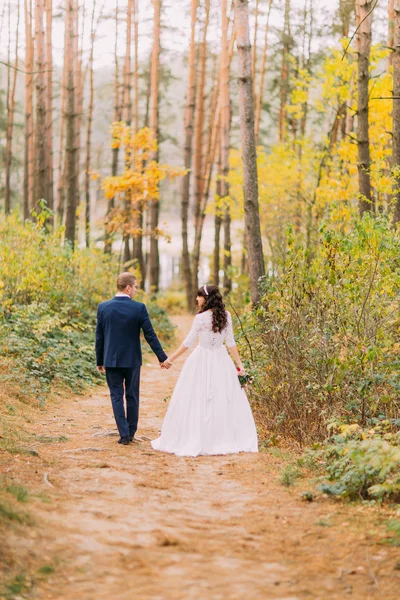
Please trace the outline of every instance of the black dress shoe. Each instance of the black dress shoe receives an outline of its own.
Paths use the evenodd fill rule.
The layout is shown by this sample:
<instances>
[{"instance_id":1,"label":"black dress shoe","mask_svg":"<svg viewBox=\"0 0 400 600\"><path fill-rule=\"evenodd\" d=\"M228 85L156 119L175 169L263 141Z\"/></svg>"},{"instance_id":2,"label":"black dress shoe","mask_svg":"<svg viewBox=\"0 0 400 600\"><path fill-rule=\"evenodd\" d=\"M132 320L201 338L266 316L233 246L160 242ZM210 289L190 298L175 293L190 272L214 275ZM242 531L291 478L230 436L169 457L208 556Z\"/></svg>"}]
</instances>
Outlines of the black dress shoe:
<instances>
[{"instance_id":1,"label":"black dress shoe","mask_svg":"<svg viewBox=\"0 0 400 600\"><path fill-rule=\"evenodd\" d=\"M129 445L130 443L130 437L128 436L124 436L126 437L121 437L118 443L124 445Z\"/></svg>"},{"instance_id":2,"label":"black dress shoe","mask_svg":"<svg viewBox=\"0 0 400 600\"><path fill-rule=\"evenodd\" d=\"M130 435L129 438L129 439L131 443L134 439L134 435Z\"/></svg>"}]
</instances>

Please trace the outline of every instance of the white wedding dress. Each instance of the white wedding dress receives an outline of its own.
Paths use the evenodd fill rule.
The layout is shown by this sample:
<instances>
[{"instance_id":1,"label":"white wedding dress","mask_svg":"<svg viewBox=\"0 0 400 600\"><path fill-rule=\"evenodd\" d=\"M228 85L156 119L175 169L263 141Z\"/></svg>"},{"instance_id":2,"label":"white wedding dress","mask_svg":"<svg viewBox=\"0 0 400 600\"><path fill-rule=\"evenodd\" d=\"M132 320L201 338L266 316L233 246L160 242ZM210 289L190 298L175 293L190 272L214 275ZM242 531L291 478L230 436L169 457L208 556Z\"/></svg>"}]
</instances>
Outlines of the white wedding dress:
<instances>
[{"instance_id":1,"label":"white wedding dress","mask_svg":"<svg viewBox=\"0 0 400 600\"><path fill-rule=\"evenodd\" d=\"M239 382L236 369L224 345L231 347L235 345L230 314L228 313L228 326L220 333L212 332L212 311L207 311L196 316L191 329L183 344L189 348L199 339L199 344L185 362L170 401L159 438L151 442L154 449L182 456L219 455L243 452L258 452L257 433L251 410L246 395Z\"/></svg>"}]
</instances>

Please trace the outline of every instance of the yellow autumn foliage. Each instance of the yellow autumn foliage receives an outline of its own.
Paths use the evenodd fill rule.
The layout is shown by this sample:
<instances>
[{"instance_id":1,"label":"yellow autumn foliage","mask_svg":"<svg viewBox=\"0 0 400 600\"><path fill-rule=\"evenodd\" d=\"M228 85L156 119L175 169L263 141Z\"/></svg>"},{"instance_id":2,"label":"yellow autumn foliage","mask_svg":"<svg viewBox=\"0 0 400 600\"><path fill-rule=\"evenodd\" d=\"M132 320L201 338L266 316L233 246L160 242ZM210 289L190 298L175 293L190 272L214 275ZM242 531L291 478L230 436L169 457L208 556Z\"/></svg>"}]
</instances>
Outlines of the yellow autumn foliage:
<instances>
[{"instance_id":1,"label":"yellow autumn foliage","mask_svg":"<svg viewBox=\"0 0 400 600\"><path fill-rule=\"evenodd\" d=\"M112 126L112 148L119 148L125 150L125 166L122 175L103 177L102 182L102 188L107 199L115 198L115 207L107 218L107 227L110 232L119 232L132 235L141 235L145 233L136 225L136 216L140 210L145 210L150 201L158 201L160 197L160 183L167 177L172 180L185 174L185 170L165 164L161 164L152 158L157 150L157 142L151 130L146 127L134 134L132 128L122 122L115 122ZM158 236L162 234L161 229L156 232L147 232Z\"/></svg>"},{"instance_id":2,"label":"yellow autumn foliage","mask_svg":"<svg viewBox=\"0 0 400 600\"><path fill-rule=\"evenodd\" d=\"M287 134L285 142L273 145L268 152L261 146L257 149L259 185L259 200L262 231L269 243L271 253L283 251L286 225L291 224L300 235L304 235L307 245L311 243L321 222L326 219L340 227L347 227L358 210L358 153L355 116L357 109L357 54L351 47L344 57L343 48L339 47L331 50L318 70L312 74L303 69L298 70L291 84L292 91L287 108L288 115L298 123ZM371 51L371 71L369 103L369 125L371 163L370 170L374 201L379 212L389 212L394 179L390 164L392 119L391 115L392 101L387 99L392 94L393 76L381 67L388 51L380 46L374 46ZM243 218L243 175L240 149L232 149L230 157L230 169L229 178L230 192L229 201L233 218ZM304 116L305 102L307 106L308 123L306 136L301 137L300 121ZM218 210L218 197L212 206L212 210ZM344 119L347 126L344 134Z\"/></svg>"}]
</instances>

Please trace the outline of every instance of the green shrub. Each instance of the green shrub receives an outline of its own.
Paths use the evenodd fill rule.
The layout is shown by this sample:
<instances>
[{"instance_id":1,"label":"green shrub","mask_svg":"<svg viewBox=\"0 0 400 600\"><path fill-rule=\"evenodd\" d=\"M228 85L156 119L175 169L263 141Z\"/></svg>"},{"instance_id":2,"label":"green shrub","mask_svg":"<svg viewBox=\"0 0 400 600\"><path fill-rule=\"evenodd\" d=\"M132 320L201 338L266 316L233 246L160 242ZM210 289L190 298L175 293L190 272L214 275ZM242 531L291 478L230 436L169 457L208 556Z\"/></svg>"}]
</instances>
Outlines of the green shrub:
<instances>
[{"instance_id":1,"label":"green shrub","mask_svg":"<svg viewBox=\"0 0 400 600\"><path fill-rule=\"evenodd\" d=\"M41 218L36 222L23 222L16 213L0 221L0 382L8 384L18 398L24 401L32 397L42 403L53 386L65 387L80 392L88 385L105 381L96 370L94 348L96 313L98 303L113 296L115 292L115 279L119 269L118 262L98 249L73 249L62 245L62 229L51 233L45 231ZM174 329L164 309L158 306L155 300L151 299L148 306L153 325L165 344L173 338ZM7 412L13 414L12 405Z\"/></svg>"},{"instance_id":2,"label":"green shrub","mask_svg":"<svg viewBox=\"0 0 400 600\"><path fill-rule=\"evenodd\" d=\"M399 336L400 312L400 231L394 231L386 217L371 218L368 214L362 219L355 219L348 229L323 226L313 252L308 253L289 229L286 251L280 262L265 278L261 285L263 297L259 308L245 315L243 322L244 332L237 328L241 350L248 360L253 359L258 371L257 385L250 389L251 395L264 412L269 431L293 437L302 444L325 438L326 425L330 418L339 417L348 423L356 422L366 425L379 416L395 420L400 417L400 340Z\"/></svg>"},{"instance_id":3,"label":"green shrub","mask_svg":"<svg viewBox=\"0 0 400 600\"><path fill-rule=\"evenodd\" d=\"M172 290L168 290L160 294L158 294L156 298L156 302L159 307L164 310L170 315L178 315L185 314L187 311L186 295L184 291Z\"/></svg>"},{"instance_id":4,"label":"green shrub","mask_svg":"<svg viewBox=\"0 0 400 600\"><path fill-rule=\"evenodd\" d=\"M358 424L346 425L331 425L338 431L318 449L308 451L308 455L313 457L324 474L321 480L320 488L324 493L346 497L353 499L385 499L400 500L400 432L392 433L389 429L390 424L385 421L369 430L364 430Z\"/></svg>"}]
</instances>

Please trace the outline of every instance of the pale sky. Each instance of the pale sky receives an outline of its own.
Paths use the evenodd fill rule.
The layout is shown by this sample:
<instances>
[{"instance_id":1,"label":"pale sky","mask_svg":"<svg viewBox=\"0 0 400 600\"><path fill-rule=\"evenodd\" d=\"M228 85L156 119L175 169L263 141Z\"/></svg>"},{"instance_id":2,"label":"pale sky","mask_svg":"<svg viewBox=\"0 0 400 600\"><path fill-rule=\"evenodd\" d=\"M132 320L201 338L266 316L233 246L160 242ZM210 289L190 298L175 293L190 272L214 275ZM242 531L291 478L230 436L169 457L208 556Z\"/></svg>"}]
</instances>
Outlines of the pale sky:
<instances>
[{"instance_id":1,"label":"pale sky","mask_svg":"<svg viewBox=\"0 0 400 600\"><path fill-rule=\"evenodd\" d=\"M162 33L162 43L166 50L187 51L190 29L189 2L184 0L163 0L162 19L165 28ZM96 0L96 15L98 16L103 6L103 15L111 18L101 20L98 28L95 55L96 68L113 64L113 58L115 38L115 15L117 0ZM152 0L139 0L140 36L139 50L142 57L148 56L151 47L152 21ZM53 40L54 52L54 60L56 64L62 64L64 25L62 2L54 0ZM331 25L336 8L339 0L314 0L315 21L322 27ZM21 10L19 47L22 58L24 51L24 27L23 10L24 0L11 0L11 21L12 55L14 55L18 2ZM2 58L5 58L9 32L8 21L8 0L0 0L0 45ZM84 26L84 50L88 51L90 42L90 21L94 0L84 0L85 19L80 18L80 24ZM283 0L275 0L271 14L271 30L281 30L283 26ZM268 0L260 0L260 29L259 42L261 47ZM125 23L121 20L118 35L118 53L124 55ZM304 0L292 0L292 19L295 19L295 12L303 10ZM217 40L219 31L215 25L216 19L212 19L209 34L210 41ZM123 19L126 10L127 0L119 0L119 9ZM213 14L219 19L219 1L214 0ZM249 7L252 12L255 6L255 0L250 0ZM254 22L251 17L251 27Z\"/></svg>"}]
</instances>

